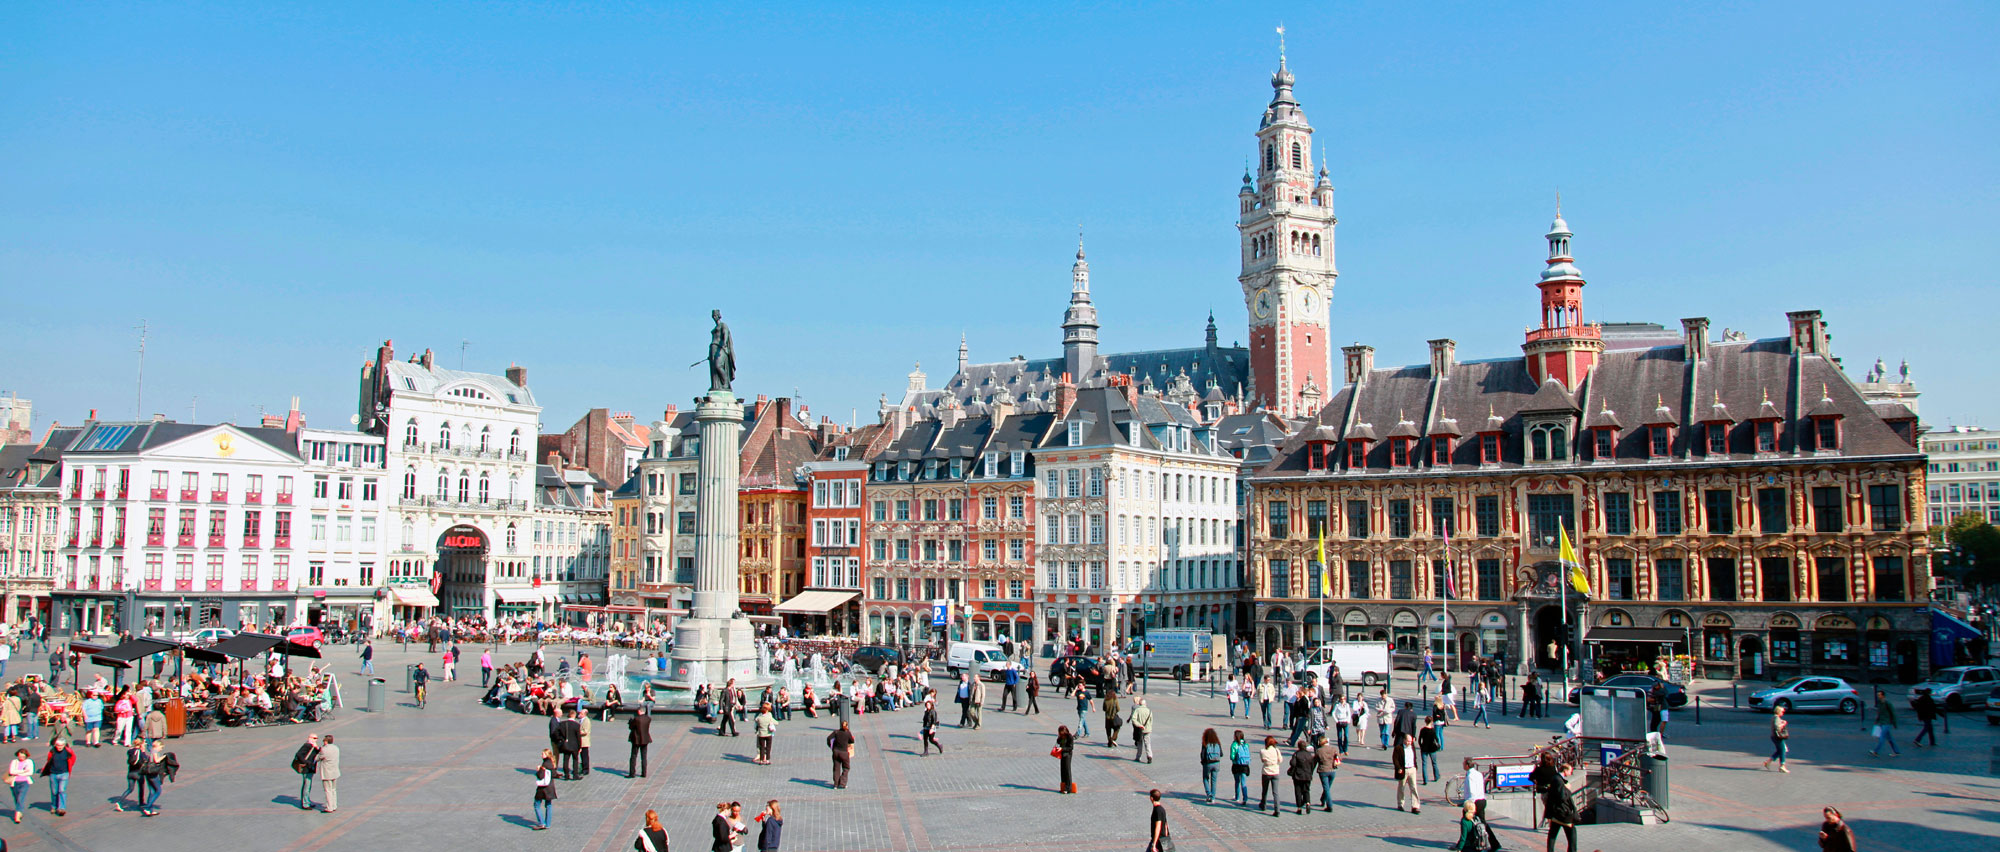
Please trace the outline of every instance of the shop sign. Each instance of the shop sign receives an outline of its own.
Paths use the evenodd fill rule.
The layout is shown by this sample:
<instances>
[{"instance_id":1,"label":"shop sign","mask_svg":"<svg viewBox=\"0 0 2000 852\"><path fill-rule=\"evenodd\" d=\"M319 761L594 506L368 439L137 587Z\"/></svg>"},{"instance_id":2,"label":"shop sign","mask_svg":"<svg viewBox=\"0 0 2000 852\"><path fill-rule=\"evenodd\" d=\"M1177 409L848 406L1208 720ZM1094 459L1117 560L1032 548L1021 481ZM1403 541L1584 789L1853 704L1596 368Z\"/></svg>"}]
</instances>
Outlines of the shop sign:
<instances>
[{"instance_id":1,"label":"shop sign","mask_svg":"<svg viewBox=\"0 0 2000 852\"><path fill-rule=\"evenodd\" d=\"M1092 623L1102 623L1104 620L1104 610L1099 607L1094 607L1089 609L1089 621Z\"/></svg>"},{"instance_id":2,"label":"shop sign","mask_svg":"<svg viewBox=\"0 0 2000 852\"><path fill-rule=\"evenodd\" d=\"M1532 786L1529 776L1534 768L1533 764L1521 764L1517 765L1502 765L1493 767L1492 776L1496 788L1519 788Z\"/></svg>"},{"instance_id":3,"label":"shop sign","mask_svg":"<svg viewBox=\"0 0 2000 852\"><path fill-rule=\"evenodd\" d=\"M1399 627L1413 627L1418 625L1418 618L1414 613L1407 611L1397 611L1392 618L1392 625Z\"/></svg>"},{"instance_id":4,"label":"shop sign","mask_svg":"<svg viewBox=\"0 0 2000 852\"><path fill-rule=\"evenodd\" d=\"M1347 625L1364 626L1368 625L1369 621L1367 615L1362 611L1358 609L1351 609L1343 617L1343 623Z\"/></svg>"},{"instance_id":5,"label":"shop sign","mask_svg":"<svg viewBox=\"0 0 2000 852\"><path fill-rule=\"evenodd\" d=\"M1495 612L1490 612L1483 616L1480 622L1481 626L1488 629L1504 629L1507 623L1505 617L1499 613Z\"/></svg>"},{"instance_id":6,"label":"shop sign","mask_svg":"<svg viewBox=\"0 0 2000 852\"><path fill-rule=\"evenodd\" d=\"M1020 612L1020 606L1018 603L1010 602L1003 603L999 602L986 602L981 604L982 610L988 612Z\"/></svg>"}]
</instances>

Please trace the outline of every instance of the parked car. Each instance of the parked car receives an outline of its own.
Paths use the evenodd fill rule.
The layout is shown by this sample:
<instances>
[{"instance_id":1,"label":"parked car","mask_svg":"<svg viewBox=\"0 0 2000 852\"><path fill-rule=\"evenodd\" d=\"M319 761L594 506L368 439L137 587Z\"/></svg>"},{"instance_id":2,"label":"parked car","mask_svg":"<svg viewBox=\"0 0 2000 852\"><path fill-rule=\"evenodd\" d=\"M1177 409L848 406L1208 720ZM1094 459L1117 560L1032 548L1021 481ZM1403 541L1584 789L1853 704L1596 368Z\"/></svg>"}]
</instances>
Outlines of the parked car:
<instances>
[{"instance_id":1,"label":"parked car","mask_svg":"<svg viewBox=\"0 0 2000 852\"><path fill-rule=\"evenodd\" d=\"M2000 687L1996 687L1986 695L1985 703L1985 714L1989 725L2000 725Z\"/></svg>"},{"instance_id":2,"label":"parked car","mask_svg":"<svg viewBox=\"0 0 2000 852\"><path fill-rule=\"evenodd\" d=\"M308 626L302 626L289 629L285 635L286 640L294 644L316 649L327 641L324 635L318 627Z\"/></svg>"},{"instance_id":3,"label":"parked car","mask_svg":"<svg viewBox=\"0 0 2000 852\"><path fill-rule=\"evenodd\" d=\"M1666 703L1669 708L1678 708L1683 706L1689 701L1684 687L1648 674L1629 673L1614 676L1592 685L1604 687L1636 687L1646 690L1649 694L1655 684L1664 684ZM1572 688L1568 701L1573 704L1577 703L1581 694L1581 688Z\"/></svg>"},{"instance_id":4,"label":"parked car","mask_svg":"<svg viewBox=\"0 0 2000 852\"><path fill-rule=\"evenodd\" d=\"M206 646L228 639L236 635L236 631L222 627L206 627L192 631L181 633L176 638L182 643Z\"/></svg>"},{"instance_id":5,"label":"parked car","mask_svg":"<svg viewBox=\"0 0 2000 852\"><path fill-rule=\"evenodd\" d=\"M1748 699L1752 710L1767 711L1779 706L1788 711L1821 710L1835 710L1844 714L1858 713L1864 705L1859 692L1841 678L1822 676L1793 677L1774 687L1753 692Z\"/></svg>"},{"instance_id":6,"label":"parked car","mask_svg":"<svg viewBox=\"0 0 2000 852\"><path fill-rule=\"evenodd\" d=\"M1051 665L1049 675L1051 683L1059 682L1070 675L1078 676L1087 684L1094 687L1102 688L1104 684L1104 671L1101 665L1095 658L1078 656L1067 656L1056 659Z\"/></svg>"},{"instance_id":7,"label":"parked car","mask_svg":"<svg viewBox=\"0 0 2000 852\"><path fill-rule=\"evenodd\" d=\"M851 656L851 661L856 668L862 669L872 674L879 674L889 665L905 666L906 661L902 652L895 648L884 645L862 645Z\"/></svg>"},{"instance_id":8,"label":"parked car","mask_svg":"<svg viewBox=\"0 0 2000 852\"><path fill-rule=\"evenodd\" d=\"M996 682L1004 679L1006 670L1015 666L1002 652L997 644L969 642L955 642L949 647L946 658L947 671L954 677L968 670L973 670L981 678Z\"/></svg>"},{"instance_id":9,"label":"parked car","mask_svg":"<svg viewBox=\"0 0 2000 852\"><path fill-rule=\"evenodd\" d=\"M1933 699L1946 710L1957 711L1976 706L1980 696L1987 693L2000 679L2000 672L1989 666L1960 666L1940 670L1925 681L1911 686L1910 699L1913 705L1917 691L1928 689Z\"/></svg>"}]
</instances>

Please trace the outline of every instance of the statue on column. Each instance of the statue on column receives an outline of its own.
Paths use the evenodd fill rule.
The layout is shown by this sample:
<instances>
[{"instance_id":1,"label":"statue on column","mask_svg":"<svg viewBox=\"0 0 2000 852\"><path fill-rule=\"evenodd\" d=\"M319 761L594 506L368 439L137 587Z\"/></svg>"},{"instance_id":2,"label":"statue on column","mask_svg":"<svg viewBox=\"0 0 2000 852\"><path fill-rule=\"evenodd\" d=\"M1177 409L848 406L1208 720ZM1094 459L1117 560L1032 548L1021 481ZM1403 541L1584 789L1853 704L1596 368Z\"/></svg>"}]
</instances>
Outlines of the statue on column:
<instances>
[{"instance_id":1,"label":"statue on column","mask_svg":"<svg viewBox=\"0 0 2000 852\"><path fill-rule=\"evenodd\" d=\"M735 365L731 332L723 321L719 310L713 310L712 315L714 322L707 358L710 372L711 391L730 391L735 373Z\"/></svg>"}]
</instances>

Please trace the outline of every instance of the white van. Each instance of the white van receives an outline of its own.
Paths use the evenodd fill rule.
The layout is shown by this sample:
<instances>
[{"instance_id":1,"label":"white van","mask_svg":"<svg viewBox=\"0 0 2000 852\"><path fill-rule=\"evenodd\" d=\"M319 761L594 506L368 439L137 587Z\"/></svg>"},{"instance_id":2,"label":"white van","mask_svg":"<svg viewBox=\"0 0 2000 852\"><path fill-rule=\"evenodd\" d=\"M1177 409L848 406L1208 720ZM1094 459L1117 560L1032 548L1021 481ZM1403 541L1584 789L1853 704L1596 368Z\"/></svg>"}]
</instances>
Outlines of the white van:
<instances>
[{"instance_id":1,"label":"white van","mask_svg":"<svg viewBox=\"0 0 2000 852\"><path fill-rule=\"evenodd\" d=\"M955 677L968 670L974 671L981 678L998 681L1004 677L1004 672L1013 665L996 644L969 642L957 642L952 644L948 650L946 662L949 673Z\"/></svg>"}]
</instances>

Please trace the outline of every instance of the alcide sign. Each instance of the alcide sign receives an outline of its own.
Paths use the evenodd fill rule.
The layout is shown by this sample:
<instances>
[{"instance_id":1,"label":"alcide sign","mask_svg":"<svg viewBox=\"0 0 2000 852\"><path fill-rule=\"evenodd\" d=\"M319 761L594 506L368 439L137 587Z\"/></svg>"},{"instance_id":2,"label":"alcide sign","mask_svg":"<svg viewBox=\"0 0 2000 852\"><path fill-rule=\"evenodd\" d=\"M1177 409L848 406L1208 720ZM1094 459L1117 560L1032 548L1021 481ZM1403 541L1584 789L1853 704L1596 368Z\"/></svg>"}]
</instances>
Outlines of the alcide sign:
<instances>
[{"instance_id":1,"label":"alcide sign","mask_svg":"<svg viewBox=\"0 0 2000 852\"><path fill-rule=\"evenodd\" d=\"M439 542L440 548L449 548L483 550L487 547L486 537L478 528L468 525L457 525L446 530Z\"/></svg>"}]
</instances>

